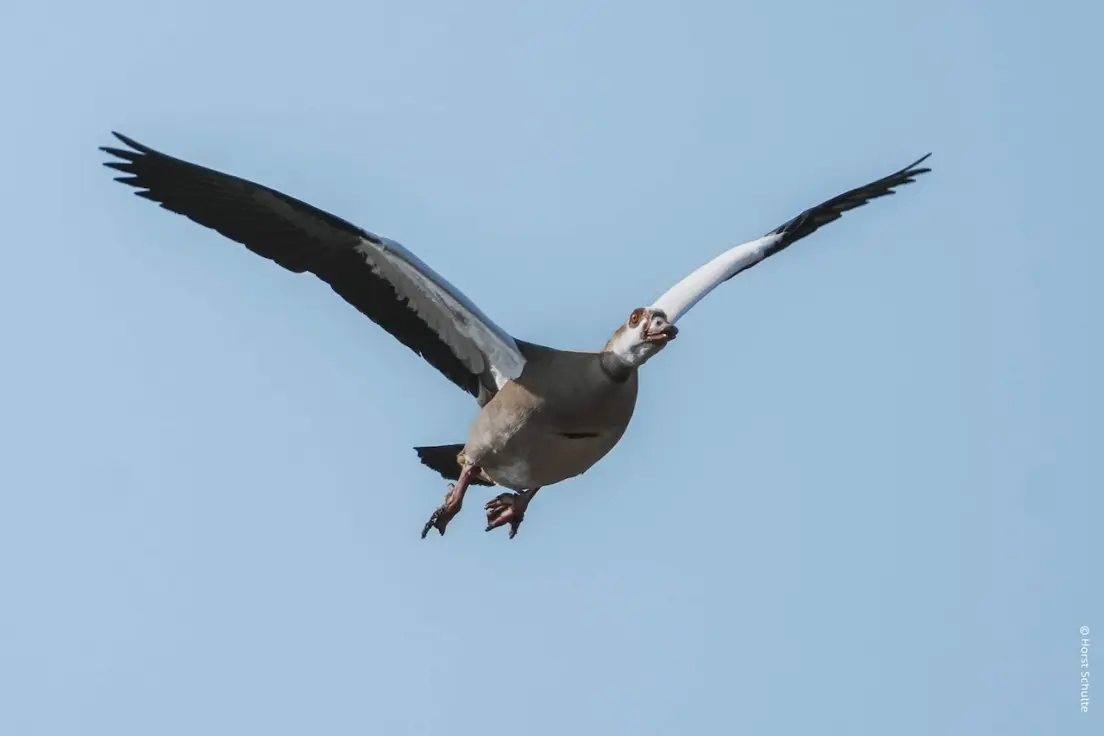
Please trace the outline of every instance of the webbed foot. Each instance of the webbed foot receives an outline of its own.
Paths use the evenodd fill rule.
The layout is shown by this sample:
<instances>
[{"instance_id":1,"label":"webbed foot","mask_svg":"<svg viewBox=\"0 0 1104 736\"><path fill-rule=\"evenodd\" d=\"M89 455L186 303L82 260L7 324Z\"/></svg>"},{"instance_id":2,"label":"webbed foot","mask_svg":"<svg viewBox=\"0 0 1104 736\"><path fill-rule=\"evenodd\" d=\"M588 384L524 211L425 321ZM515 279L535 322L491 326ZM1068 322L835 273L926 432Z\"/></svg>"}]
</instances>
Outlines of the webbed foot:
<instances>
[{"instance_id":1,"label":"webbed foot","mask_svg":"<svg viewBox=\"0 0 1104 736\"><path fill-rule=\"evenodd\" d=\"M503 493L490 500L485 506L488 524L486 531L490 531L506 524L510 525L509 538L514 538L524 518L528 505L539 490L538 488L528 490L515 493Z\"/></svg>"}]
</instances>

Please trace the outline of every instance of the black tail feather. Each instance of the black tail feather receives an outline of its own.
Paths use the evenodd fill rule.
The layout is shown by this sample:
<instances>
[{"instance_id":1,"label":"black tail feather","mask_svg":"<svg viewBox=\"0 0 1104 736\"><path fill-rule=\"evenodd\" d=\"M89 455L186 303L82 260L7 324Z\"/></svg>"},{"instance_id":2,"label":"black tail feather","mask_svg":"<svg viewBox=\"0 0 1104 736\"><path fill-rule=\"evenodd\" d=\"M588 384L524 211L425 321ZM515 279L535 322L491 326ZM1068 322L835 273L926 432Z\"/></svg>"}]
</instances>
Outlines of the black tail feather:
<instances>
[{"instance_id":1,"label":"black tail feather","mask_svg":"<svg viewBox=\"0 0 1104 736\"><path fill-rule=\"evenodd\" d=\"M448 480L458 480L461 469L457 461L457 455L463 450L464 444L420 447L414 447L422 464L435 471ZM472 485L492 486L492 484L475 475L471 481Z\"/></svg>"}]
</instances>

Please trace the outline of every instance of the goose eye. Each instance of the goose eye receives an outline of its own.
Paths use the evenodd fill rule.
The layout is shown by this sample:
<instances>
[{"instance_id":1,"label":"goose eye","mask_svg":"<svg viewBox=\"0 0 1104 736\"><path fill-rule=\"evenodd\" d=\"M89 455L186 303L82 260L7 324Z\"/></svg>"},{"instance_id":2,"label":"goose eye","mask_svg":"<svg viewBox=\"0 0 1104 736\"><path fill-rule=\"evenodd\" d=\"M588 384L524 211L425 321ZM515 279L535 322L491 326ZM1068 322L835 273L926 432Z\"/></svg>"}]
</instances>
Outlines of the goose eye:
<instances>
[{"instance_id":1,"label":"goose eye","mask_svg":"<svg viewBox=\"0 0 1104 736\"><path fill-rule=\"evenodd\" d=\"M640 313L638 310L633 312L630 316L629 323L630 327L635 327L639 324L640 320Z\"/></svg>"}]
</instances>

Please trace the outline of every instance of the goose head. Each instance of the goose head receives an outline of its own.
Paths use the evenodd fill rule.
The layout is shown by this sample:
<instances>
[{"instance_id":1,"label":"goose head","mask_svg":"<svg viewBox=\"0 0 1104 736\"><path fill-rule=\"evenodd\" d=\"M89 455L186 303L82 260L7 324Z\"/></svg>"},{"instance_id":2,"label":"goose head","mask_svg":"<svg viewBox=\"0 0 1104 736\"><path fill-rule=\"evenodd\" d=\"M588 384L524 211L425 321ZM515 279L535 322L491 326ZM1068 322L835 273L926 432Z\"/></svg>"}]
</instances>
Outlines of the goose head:
<instances>
[{"instance_id":1,"label":"goose head","mask_svg":"<svg viewBox=\"0 0 1104 736\"><path fill-rule=\"evenodd\" d=\"M606 344L604 351L616 357L618 363L631 368L638 368L664 348L678 334L678 328L671 324L663 310L645 307L638 307L632 311L626 320L617 330Z\"/></svg>"}]
</instances>

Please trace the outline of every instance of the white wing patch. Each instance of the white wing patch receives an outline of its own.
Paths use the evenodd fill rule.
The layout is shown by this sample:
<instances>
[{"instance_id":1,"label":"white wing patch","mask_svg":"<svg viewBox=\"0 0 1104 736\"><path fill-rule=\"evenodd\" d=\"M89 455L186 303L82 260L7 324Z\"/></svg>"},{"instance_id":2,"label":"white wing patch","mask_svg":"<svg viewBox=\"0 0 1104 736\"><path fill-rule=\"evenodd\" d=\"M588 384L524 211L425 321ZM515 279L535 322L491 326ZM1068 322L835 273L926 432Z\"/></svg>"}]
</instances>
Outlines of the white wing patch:
<instances>
[{"instance_id":1,"label":"white wing patch","mask_svg":"<svg viewBox=\"0 0 1104 736\"><path fill-rule=\"evenodd\" d=\"M465 366L477 374L490 370L498 388L521 375L525 360L512 337L493 322L455 287L397 242L377 235L378 243L362 237L355 248L378 275L390 282L399 294L408 299L408 305L449 347Z\"/></svg>"},{"instance_id":2,"label":"white wing patch","mask_svg":"<svg viewBox=\"0 0 1104 736\"><path fill-rule=\"evenodd\" d=\"M651 309L659 309L665 312L670 323L673 324L711 291L733 275L749 267L766 257L768 249L784 236L777 234L771 234L761 238L733 247L697 269L673 286L651 305Z\"/></svg>"}]
</instances>

